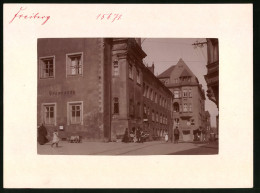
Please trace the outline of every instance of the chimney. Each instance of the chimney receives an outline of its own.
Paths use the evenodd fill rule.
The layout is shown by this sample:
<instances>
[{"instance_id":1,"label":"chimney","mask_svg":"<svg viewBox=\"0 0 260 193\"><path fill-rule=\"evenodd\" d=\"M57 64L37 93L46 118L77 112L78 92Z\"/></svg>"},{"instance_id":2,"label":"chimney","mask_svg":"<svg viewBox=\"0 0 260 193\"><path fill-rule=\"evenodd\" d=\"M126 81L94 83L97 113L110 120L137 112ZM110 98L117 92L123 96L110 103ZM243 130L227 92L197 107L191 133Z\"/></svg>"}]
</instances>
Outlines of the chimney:
<instances>
[{"instance_id":1,"label":"chimney","mask_svg":"<svg viewBox=\"0 0 260 193\"><path fill-rule=\"evenodd\" d=\"M152 66L148 66L147 64L147 68L154 74L154 63L153 61Z\"/></svg>"}]
</instances>

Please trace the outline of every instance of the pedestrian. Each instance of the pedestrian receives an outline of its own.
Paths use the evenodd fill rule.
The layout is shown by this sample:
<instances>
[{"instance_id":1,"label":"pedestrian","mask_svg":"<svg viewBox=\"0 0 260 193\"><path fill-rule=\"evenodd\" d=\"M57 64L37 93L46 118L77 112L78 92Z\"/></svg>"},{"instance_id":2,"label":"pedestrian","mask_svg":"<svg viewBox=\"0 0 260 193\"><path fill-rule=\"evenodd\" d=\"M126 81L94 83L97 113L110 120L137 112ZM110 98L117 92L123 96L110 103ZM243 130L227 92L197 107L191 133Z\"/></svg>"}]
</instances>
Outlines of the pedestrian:
<instances>
[{"instance_id":1,"label":"pedestrian","mask_svg":"<svg viewBox=\"0 0 260 193\"><path fill-rule=\"evenodd\" d=\"M144 139L145 135L144 137L144 133L145 132L141 131L140 136L140 142L143 143L144 141Z\"/></svg>"},{"instance_id":2,"label":"pedestrian","mask_svg":"<svg viewBox=\"0 0 260 193\"><path fill-rule=\"evenodd\" d=\"M168 140L168 135L166 131L165 136L165 141L167 144Z\"/></svg>"},{"instance_id":3,"label":"pedestrian","mask_svg":"<svg viewBox=\"0 0 260 193\"><path fill-rule=\"evenodd\" d=\"M40 145L43 145L48 142L48 140L46 136L47 136L47 129L44 127L43 123L39 128L38 126L37 135L37 140Z\"/></svg>"},{"instance_id":4,"label":"pedestrian","mask_svg":"<svg viewBox=\"0 0 260 193\"><path fill-rule=\"evenodd\" d=\"M141 133L140 128L137 128L136 136L137 138L137 143L140 143L141 141Z\"/></svg>"},{"instance_id":5,"label":"pedestrian","mask_svg":"<svg viewBox=\"0 0 260 193\"><path fill-rule=\"evenodd\" d=\"M174 130L174 143L178 144L179 138L179 133L180 133L178 128L177 126Z\"/></svg>"},{"instance_id":6,"label":"pedestrian","mask_svg":"<svg viewBox=\"0 0 260 193\"><path fill-rule=\"evenodd\" d=\"M128 128L126 128L123 138L122 142L127 143L129 142L128 132Z\"/></svg>"},{"instance_id":7,"label":"pedestrian","mask_svg":"<svg viewBox=\"0 0 260 193\"><path fill-rule=\"evenodd\" d=\"M58 135L58 131L55 129L53 133L53 138L51 146L52 148L54 144L55 145L56 143L56 147L58 147L59 139Z\"/></svg>"}]
</instances>

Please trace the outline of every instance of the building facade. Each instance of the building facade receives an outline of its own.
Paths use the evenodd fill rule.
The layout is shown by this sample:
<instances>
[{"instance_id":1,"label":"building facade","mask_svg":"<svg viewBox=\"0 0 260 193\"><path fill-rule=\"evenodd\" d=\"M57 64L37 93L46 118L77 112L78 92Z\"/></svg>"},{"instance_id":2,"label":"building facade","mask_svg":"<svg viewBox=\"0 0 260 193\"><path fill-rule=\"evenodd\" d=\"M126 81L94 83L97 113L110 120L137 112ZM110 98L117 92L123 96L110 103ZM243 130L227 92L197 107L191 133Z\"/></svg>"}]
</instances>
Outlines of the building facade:
<instances>
[{"instance_id":1,"label":"building facade","mask_svg":"<svg viewBox=\"0 0 260 193\"><path fill-rule=\"evenodd\" d=\"M137 127L146 130L152 135L154 131L150 123L151 114L145 117L146 106L150 104L144 95L146 86L148 86L158 93L162 98L159 105L153 108L158 113L161 118L159 123L156 127L156 132L166 132L171 126L171 113L170 109L171 93L153 74L143 63L142 60L146 55L140 45L140 39L128 38L68 38L64 39L52 38L47 39L38 39L38 68L37 123L39 125L43 123L50 134L55 129L59 129L61 138L66 138L72 135L79 135L88 140L113 141L122 139L127 127L129 131L135 131Z\"/></svg>"},{"instance_id":2,"label":"building facade","mask_svg":"<svg viewBox=\"0 0 260 193\"><path fill-rule=\"evenodd\" d=\"M208 90L207 91L207 95L210 100L214 102L217 106L218 109L219 107L219 48L218 39L214 38L208 38L207 41L207 59L208 57L207 64L207 74L204 76L207 83Z\"/></svg>"},{"instance_id":3,"label":"building facade","mask_svg":"<svg viewBox=\"0 0 260 193\"><path fill-rule=\"evenodd\" d=\"M187 141L191 141L195 139L195 133L203 130L205 126L205 120L204 116L205 106L205 94L203 89L197 78L181 58L176 65L172 66L158 76L157 76L165 85L173 93L174 97L172 101L173 124L173 128L178 127L181 132L180 136L180 140Z\"/></svg>"},{"instance_id":4,"label":"building facade","mask_svg":"<svg viewBox=\"0 0 260 193\"><path fill-rule=\"evenodd\" d=\"M171 102L173 98L173 94L170 91L154 74L154 63L151 67L145 68L144 67L143 76L143 112L144 128L149 132L150 140L157 140L162 138L166 132L171 138L172 134L172 128L173 124L172 113L172 107Z\"/></svg>"}]
</instances>

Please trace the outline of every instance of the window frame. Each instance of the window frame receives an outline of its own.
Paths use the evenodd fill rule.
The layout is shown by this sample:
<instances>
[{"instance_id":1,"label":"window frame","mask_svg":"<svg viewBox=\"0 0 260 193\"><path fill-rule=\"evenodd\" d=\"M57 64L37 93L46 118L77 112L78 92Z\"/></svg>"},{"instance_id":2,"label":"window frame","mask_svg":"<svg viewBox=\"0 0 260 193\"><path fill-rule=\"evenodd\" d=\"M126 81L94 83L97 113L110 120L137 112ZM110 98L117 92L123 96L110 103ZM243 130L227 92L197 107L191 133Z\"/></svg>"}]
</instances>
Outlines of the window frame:
<instances>
[{"instance_id":1,"label":"window frame","mask_svg":"<svg viewBox=\"0 0 260 193\"><path fill-rule=\"evenodd\" d=\"M38 66L39 71L38 74L39 72L38 76L39 74L39 79L54 79L55 77L55 65L56 67L55 62L55 55L50 55L52 56L47 56L39 57ZM42 69L43 71L42 66L42 62L44 59L48 59L51 58L53 59L53 76L49 77L42 77Z\"/></svg>"},{"instance_id":2,"label":"window frame","mask_svg":"<svg viewBox=\"0 0 260 193\"><path fill-rule=\"evenodd\" d=\"M52 126L56 126L57 124L57 103L42 103L42 123L44 123L46 125ZM54 106L54 123L52 124L46 123L45 108L47 106Z\"/></svg>"},{"instance_id":3,"label":"window frame","mask_svg":"<svg viewBox=\"0 0 260 193\"><path fill-rule=\"evenodd\" d=\"M71 102L67 102L67 125L83 125L83 113L84 111L83 106L84 108L83 103L83 101L69 101ZM80 104L81 106L80 122L74 123L71 122L71 108L70 108L73 104L75 105Z\"/></svg>"},{"instance_id":4,"label":"window frame","mask_svg":"<svg viewBox=\"0 0 260 193\"><path fill-rule=\"evenodd\" d=\"M183 89L182 93L184 94L182 94L184 98L190 97L188 95L188 89Z\"/></svg>"},{"instance_id":5,"label":"window frame","mask_svg":"<svg viewBox=\"0 0 260 193\"><path fill-rule=\"evenodd\" d=\"M83 52L77 52L75 53L67 53L66 56L66 77L74 77L83 76L83 72L84 56ZM81 74L69 74L68 69L68 64L70 63L68 63L70 56L74 56L75 55L81 55Z\"/></svg>"},{"instance_id":6,"label":"window frame","mask_svg":"<svg viewBox=\"0 0 260 193\"><path fill-rule=\"evenodd\" d=\"M120 112L120 111L119 108L120 110L119 106L120 108L119 103L120 105L119 101L119 97L114 97L113 100L113 113L114 115L118 115ZM118 106L117 105L118 112L115 112L115 107L116 103ZM117 98L117 102L115 101Z\"/></svg>"},{"instance_id":7,"label":"window frame","mask_svg":"<svg viewBox=\"0 0 260 193\"><path fill-rule=\"evenodd\" d=\"M141 73L139 69L137 67L136 70L136 80L137 84L141 85Z\"/></svg>"},{"instance_id":8,"label":"window frame","mask_svg":"<svg viewBox=\"0 0 260 193\"><path fill-rule=\"evenodd\" d=\"M115 77L120 76L120 72L119 61L120 60L116 59L113 61L113 76ZM114 64L118 63L117 64L117 65ZM117 68L114 67L117 66ZM117 70L118 71L115 70L116 68ZM117 71L117 75L116 73Z\"/></svg>"},{"instance_id":9,"label":"window frame","mask_svg":"<svg viewBox=\"0 0 260 193\"><path fill-rule=\"evenodd\" d=\"M133 65L129 63L128 66L128 77L133 80ZM131 68L130 69L130 67L131 67Z\"/></svg>"}]
</instances>

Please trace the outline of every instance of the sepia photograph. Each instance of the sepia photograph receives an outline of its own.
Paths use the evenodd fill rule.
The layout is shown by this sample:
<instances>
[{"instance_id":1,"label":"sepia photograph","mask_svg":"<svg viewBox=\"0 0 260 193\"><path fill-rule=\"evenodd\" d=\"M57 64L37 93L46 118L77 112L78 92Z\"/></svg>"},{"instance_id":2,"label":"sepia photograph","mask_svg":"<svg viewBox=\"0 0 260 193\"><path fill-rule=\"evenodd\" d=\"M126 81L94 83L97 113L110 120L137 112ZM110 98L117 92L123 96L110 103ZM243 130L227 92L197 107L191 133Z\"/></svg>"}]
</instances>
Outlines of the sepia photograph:
<instances>
[{"instance_id":1,"label":"sepia photograph","mask_svg":"<svg viewBox=\"0 0 260 193\"><path fill-rule=\"evenodd\" d=\"M71 189L94 188L177 188L245 188L253 186L253 22L253 4L143 4L53 4L5 3L3 7L3 80L4 105L3 144L3 187L8 188L67 188Z\"/></svg>"},{"instance_id":2,"label":"sepia photograph","mask_svg":"<svg viewBox=\"0 0 260 193\"><path fill-rule=\"evenodd\" d=\"M218 38L39 38L37 42L38 75L37 84L37 153L51 155L205 155L218 154L219 148L218 144L219 132L218 120L219 96L219 47Z\"/></svg>"}]
</instances>

